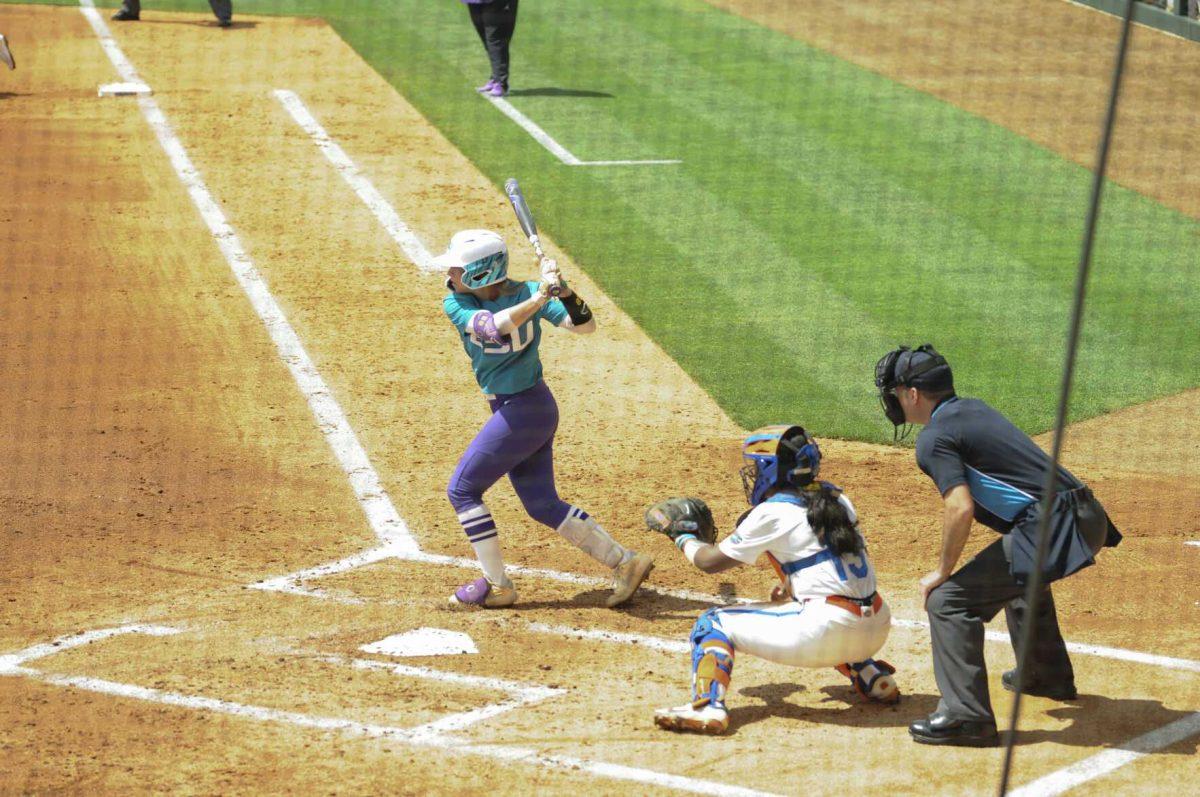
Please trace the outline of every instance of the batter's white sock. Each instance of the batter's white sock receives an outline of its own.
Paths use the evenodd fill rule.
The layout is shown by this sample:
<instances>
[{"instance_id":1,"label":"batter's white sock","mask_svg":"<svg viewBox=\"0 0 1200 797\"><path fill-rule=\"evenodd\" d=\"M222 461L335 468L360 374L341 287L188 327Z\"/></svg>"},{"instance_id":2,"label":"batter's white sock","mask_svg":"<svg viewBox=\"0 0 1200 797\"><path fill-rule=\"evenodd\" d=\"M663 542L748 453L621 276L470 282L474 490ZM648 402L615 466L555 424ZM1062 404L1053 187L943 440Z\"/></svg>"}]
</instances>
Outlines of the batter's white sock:
<instances>
[{"instance_id":1,"label":"batter's white sock","mask_svg":"<svg viewBox=\"0 0 1200 797\"><path fill-rule=\"evenodd\" d=\"M505 587L511 587L512 583L505 573L504 563L498 537L494 536L479 542L472 542L472 546L485 577L494 585Z\"/></svg>"}]
</instances>

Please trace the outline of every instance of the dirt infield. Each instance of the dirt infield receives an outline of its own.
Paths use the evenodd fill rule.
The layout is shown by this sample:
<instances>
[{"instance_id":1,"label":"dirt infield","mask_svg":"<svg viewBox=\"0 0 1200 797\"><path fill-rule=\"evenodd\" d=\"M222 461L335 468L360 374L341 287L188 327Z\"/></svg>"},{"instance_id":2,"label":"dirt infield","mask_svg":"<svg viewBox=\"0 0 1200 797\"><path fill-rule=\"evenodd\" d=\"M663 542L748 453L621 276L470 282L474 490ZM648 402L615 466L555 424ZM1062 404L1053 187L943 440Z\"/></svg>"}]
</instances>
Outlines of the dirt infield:
<instances>
[{"instance_id":1,"label":"dirt infield","mask_svg":"<svg viewBox=\"0 0 1200 797\"><path fill-rule=\"evenodd\" d=\"M1094 163L1121 22L1118 17L1061 0L1032 4L1017 0L995 0L971 5L968 11L957 0L887 0L854 4L831 0L707 0L710 4L724 8L976 114L1032 140L1089 169ZM1182 166L1196 160L1195 140L1182 132L1200 126L1200 84L1180 77L1200 71L1200 50L1195 43L1136 24L1131 40L1108 172L1109 178L1193 217L1200 217L1200 170Z\"/></svg>"},{"instance_id":2,"label":"dirt infield","mask_svg":"<svg viewBox=\"0 0 1200 797\"><path fill-rule=\"evenodd\" d=\"M551 333L543 350L548 380L563 409L557 464L564 497L590 509L620 539L656 554L655 587L618 612L603 609L603 585L524 576L520 609L506 614L455 615L444 600L472 571L449 563L385 558L273 592L248 585L364 552L380 545L311 411L133 99L96 99L96 85L117 78L78 9L3 6L4 32L19 49L20 70L0 77L0 152L16 153L0 204L2 234L0 432L8 457L0 487L5 552L0 567L0 792L170 792L657 793L675 789L825 793L874 787L891 793L974 792L998 770L998 753L912 746L904 727L936 703L925 630L911 624L895 628L884 655L898 667L906 700L894 709L860 705L835 672L793 672L741 657L730 702L735 732L723 739L687 739L654 730L651 711L686 695L687 655L675 650L706 602L683 591L756 598L770 590L769 573L745 568L715 579L698 574L663 540L640 531L642 507L668 492L705 495L726 530L743 503L735 470L740 429L566 258L564 267L595 308L602 330L589 339ZM247 27L221 33L193 16L152 14L115 32L340 405L406 526L430 557L470 555L443 491L453 463L487 411L441 310L439 280L416 269L271 93L292 90L432 250L465 224L518 233L503 196L321 22L243 17ZM1194 393L1084 424L1073 433L1070 465L1091 482L1128 539L1093 568L1055 589L1069 640L1198 660L1190 540L1200 539L1197 437L1146 435L1194 404ZM1075 657L1082 699L1067 705L1031 698L1018 745L1019 783L1027 783L1183 717L1200 707L1200 673L1081 652ZM883 591L900 619L920 620L915 585L936 552L938 498L903 450L827 440L827 473L853 496L865 520ZM511 562L601 577L590 561L526 519L504 485L488 496ZM1080 792L1166 793L1196 775L1195 737L1080 788ZM410 659L404 672L359 646L424 625L469 633L480 655ZM71 640L22 661L1 658L50 639L137 624L126 632L74 648ZM998 680L1012 653L997 643L988 647L997 710L1009 706ZM461 728L413 730L449 719Z\"/></svg>"}]
</instances>

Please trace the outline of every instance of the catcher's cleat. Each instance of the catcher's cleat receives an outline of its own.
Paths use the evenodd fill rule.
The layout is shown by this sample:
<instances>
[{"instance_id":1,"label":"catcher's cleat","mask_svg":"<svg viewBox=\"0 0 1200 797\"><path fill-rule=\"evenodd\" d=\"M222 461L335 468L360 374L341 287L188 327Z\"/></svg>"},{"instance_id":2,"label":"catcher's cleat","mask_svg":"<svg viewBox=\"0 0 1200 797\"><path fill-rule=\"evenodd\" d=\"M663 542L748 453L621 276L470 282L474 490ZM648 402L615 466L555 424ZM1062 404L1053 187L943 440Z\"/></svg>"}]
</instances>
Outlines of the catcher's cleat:
<instances>
[{"instance_id":1,"label":"catcher's cleat","mask_svg":"<svg viewBox=\"0 0 1200 797\"><path fill-rule=\"evenodd\" d=\"M614 569L613 593L606 601L606 606L612 608L626 602L637 590L654 566L653 560L649 555L635 553L629 560Z\"/></svg>"},{"instance_id":2,"label":"catcher's cleat","mask_svg":"<svg viewBox=\"0 0 1200 797\"><path fill-rule=\"evenodd\" d=\"M837 671L850 679L857 693L865 700L891 705L899 702L901 694L893 676L896 671L893 666L884 661L870 659L854 664L843 663L837 666ZM864 679L864 671L869 675Z\"/></svg>"},{"instance_id":3,"label":"catcher's cleat","mask_svg":"<svg viewBox=\"0 0 1200 797\"><path fill-rule=\"evenodd\" d=\"M481 577L460 587L450 598L450 603L453 608L474 609L489 608L505 608L513 605L517 599L517 593L514 585L510 582L508 586L502 586L491 584L486 578Z\"/></svg>"},{"instance_id":4,"label":"catcher's cleat","mask_svg":"<svg viewBox=\"0 0 1200 797\"><path fill-rule=\"evenodd\" d=\"M679 732L690 732L711 735L721 735L728 729L728 713L723 705L715 704L706 698L695 702L672 708L659 709L655 713L655 724L662 729Z\"/></svg>"}]
</instances>

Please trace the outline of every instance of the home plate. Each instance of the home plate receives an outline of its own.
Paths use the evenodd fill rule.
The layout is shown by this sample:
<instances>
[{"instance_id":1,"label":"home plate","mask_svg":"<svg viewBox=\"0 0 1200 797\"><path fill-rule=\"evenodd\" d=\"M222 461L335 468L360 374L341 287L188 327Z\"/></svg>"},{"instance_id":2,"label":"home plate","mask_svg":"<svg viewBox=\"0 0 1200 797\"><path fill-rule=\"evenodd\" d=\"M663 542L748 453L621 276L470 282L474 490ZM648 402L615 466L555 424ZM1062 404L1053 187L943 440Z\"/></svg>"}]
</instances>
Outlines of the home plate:
<instances>
[{"instance_id":1,"label":"home plate","mask_svg":"<svg viewBox=\"0 0 1200 797\"><path fill-rule=\"evenodd\" d=\"M403 657L473 654L478 653L478 649L470 636L464 633L445 629L431 628L420 628L415 630L393 635L378 641L360 647L361 651Z\"/></svg>"},{"instance_id":2,"label":"home plate","mask_svg":"<svg viewBox=\"0 0 1200 797\"><path fill-rule=\"evenodd\" d=\"M1200 547L1200 541L1187 541L1184 545Z\"/></svg>"},{"instance_id":3,"label":"home plate","mask_svg":"<svg viewBox=\"0 0 1200 797\"><path fill-rule=\"evenodd\" d=\"M144 94L150 95L152 92L151 88L146 84L133 82L116 83L104 84L99 87L98 96L102 97L109 96L128 96Z\"/></svg>"}]
</instances>

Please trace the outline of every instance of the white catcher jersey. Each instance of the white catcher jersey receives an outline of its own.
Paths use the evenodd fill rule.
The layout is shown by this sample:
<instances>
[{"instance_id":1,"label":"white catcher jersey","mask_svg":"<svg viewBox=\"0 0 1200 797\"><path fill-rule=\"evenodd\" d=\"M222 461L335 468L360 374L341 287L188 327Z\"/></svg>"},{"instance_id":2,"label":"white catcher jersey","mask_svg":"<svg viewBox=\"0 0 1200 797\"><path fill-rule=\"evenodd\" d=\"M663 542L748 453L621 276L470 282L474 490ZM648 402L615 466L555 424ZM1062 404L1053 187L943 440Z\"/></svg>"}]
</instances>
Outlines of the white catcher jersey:
<instances>
[{"instance_id":1,"label":"white catcher jersey","mask_svg":"<svg viewBox=\"0 0 1200 797\"><path fill-rule=\"evenodd\" d=\"M836 556L822 544L808 522L806 506L802 498L793 493L781 492L754 507L737 526L733 533L720 542L718 547L726 556L746 564L753 564L765 553L782 579L786 580L795 599L839 595L854 598L868 598L876 591L875 573L865 551L860 555ZM858 520L853 505L844 494L838 499L848 511L852 522Z\"/></svg>"}]
</instances>

